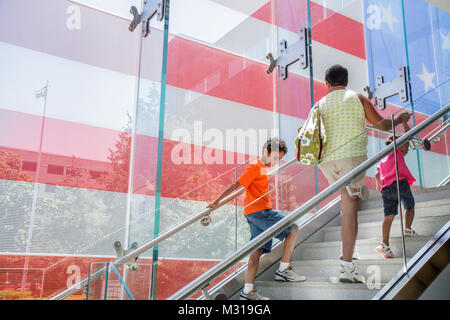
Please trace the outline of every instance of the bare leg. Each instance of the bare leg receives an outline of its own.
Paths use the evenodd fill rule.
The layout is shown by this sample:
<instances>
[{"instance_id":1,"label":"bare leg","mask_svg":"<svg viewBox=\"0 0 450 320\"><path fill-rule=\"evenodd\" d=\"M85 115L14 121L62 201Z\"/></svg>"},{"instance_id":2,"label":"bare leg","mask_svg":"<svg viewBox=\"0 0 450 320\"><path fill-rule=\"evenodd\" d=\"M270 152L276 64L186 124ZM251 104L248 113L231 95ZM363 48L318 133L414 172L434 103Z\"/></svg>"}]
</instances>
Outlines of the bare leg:
<instances>
[{"instance_id":1,"label":"bare leg","mask_svg":"<svg viewBox=\"0 0 450 320\"><path fill-rule=\"evenodd\" d=\"M293 228L289 234L285 239L283 249L282 262L286 263L290 262L291 258L295 245L297 237L298 231L298 226L297 226Z\"/></svg>"},{"instance_id":2,"label":"bare leg","mask_svg":"<svg viewBox=\"0 0 450 320\"><path fill-rule=\"evenodd\" d=\"M341 233L343 252L343 260L347 262L352 262L352 257L355 245L358 230L358 226L357 215L359 203L359 197L357 196L351 197L347 192L346 188L341 188L341 213L340 217L341 223Z\"/></svg>"},{"instance_id":3,"label":"bare leg","mask_svg":"<svg viewBox=\"0 0 450 320\"><path fill-rule=\"evenodd\" d=\"M395 215L388 215L387 217L386 215L382 225L382 231L383 243L389 246L389 237L392 223L394 219Z\"/></svg>"},{"instance_id":4,"label":"bare leg","mask_svg":"<svg viewBox=\"0 0 450 320\"><path fill-rule=\"evenodd\" d=\"M413 208L406 210L405 215L405 227L411 229L412 224L413 222L415 211L414 206Z\"/></svg>"},{"instance_id":5,"label":"bare leg","mask_svg":"<svg viewBox=\"0 0 450 320\"><path fill-rule=\"evenodd\" d=\"M248 267L246 279L246 283L254 283L259 264L259 261L261 256L263 252L263 249L259 249L251 253L248 264Z\"/></svg>"}]
</instances>

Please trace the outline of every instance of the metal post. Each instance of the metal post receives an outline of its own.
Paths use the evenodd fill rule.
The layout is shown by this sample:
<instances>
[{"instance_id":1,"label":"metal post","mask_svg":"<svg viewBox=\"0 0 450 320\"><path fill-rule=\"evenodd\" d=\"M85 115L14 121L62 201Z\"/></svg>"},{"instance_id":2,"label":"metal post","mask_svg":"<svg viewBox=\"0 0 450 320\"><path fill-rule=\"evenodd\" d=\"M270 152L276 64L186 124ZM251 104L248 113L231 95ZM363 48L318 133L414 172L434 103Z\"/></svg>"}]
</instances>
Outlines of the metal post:
<instances>
[{"instance_id":1,"label":"metal post","mask_svg":"<svg viewBox=\"0 0 450 320\"><path fill-rule=\"evenodd\" d=\"M36 174L35 179L33 192L32 205L30 219L30 226L29 224L27 243L25 260L24 265L24 271L22 279L22 287L21 291L24 292L25 288L25 284L27 280L28 271L30 257L29 256L31 248L31 243L32 239L37 205L37 199L39 188L40 170L42 155L42 149L44 133L47 102L48 90L49 82L47 79L45 87L38 91L34 92L37 99L44 97L43 106L43 112L41 124L39 148L38 153Z\"/></svg>"},{"instance_id":2,"label":"metal post","mask_svg":"<svg viewBox=\"0 0 450 320\"><path fill-rule=\"evenodd\" d=\"M392 124L393 136L394 152L395 164L396 178L397 188L398 202L400 217L401 232L402 238L402 245L403 251L404 265L405 273L409 272L408 271L407 266L406 254L406 250L404 234L403 218L401 201L400 194L399 180L398 167L397 150L396 135L395 128L394 115L392 115Z\"/></svg>"},{"instance_id":3,"label":"metal post","mask_svg":"<svg viewBox=\"0 0 450 320\"><path fill-rule=\"evenodd\" d=\"M237 197L234 199L235 203L235 246L234 251L237 251L238 247L238 235L237 237L238 231L238 200L237 202L238 197ZM239 180L238 179L238 174L237 165L235 168L235 181ZM235 265L235 272L237 272L237 265Z\"/></svg>"},{"instance_id":4,"label":"metal post","mask_svg":"<svg viewBox=\"0 0 450 320\"><path fill-rule=\"evenodd\" d=\"M107 262L106 264L106 268L105 283L104 300L107 300L108 284L109 278L110 266L110 262Z\"/></svg>"}]
</instances>

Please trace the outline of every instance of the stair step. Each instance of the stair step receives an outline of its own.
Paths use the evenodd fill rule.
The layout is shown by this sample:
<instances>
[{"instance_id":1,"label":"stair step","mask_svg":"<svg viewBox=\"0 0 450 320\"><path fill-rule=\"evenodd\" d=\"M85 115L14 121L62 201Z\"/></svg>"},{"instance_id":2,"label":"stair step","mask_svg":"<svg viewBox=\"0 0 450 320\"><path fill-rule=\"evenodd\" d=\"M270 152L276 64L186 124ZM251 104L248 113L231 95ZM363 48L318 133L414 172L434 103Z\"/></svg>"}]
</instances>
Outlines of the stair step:
<instances>
[{"instance_id":1,"label":"stair step","mask_svg":"<svg viewBox=\"0 0 450 320\"><path fill-rule=\"evenodd\" d=\"M255 281L255 287L261 295L268 297L273 300L358 300L367 300L372 298L385 285L383 283L375 289L369 289L367 284L354 284L323 282L315 282L311 281L299 282L288 282L266 281Z\"/></svg>"},{"instance_id":2,"label":"stair step","mask_svg":"<svg viewBox=\"0 0 450 320\"><path fill-rule=\"evenodd\" d=\"M330 259L328 260L316 260L292 261L291 265L295 272L306 276L308 281L319 282L330 282L337 281L337 277L339 273L340 269L341 260L337 259ZM378 282L387 283L403 268L404 260L403 258L398 258L386 259L382 258L380 259L368 259L354 260L357 271L367 279L372 278Z\"/></svg>"},{"instance_id":3,"label":"stair step","mask_svg":"<svg viewBox=\"0 0 450 320\"><path fill-rule=\"evenodd\" d=\"M413 224L413 229L421 235L426 235L430 236L435 234L449 219L450 215L443 215L445 216L440 216L420 218L415 218ZM358 235L357 239L362 239L378 237L381 238L382 221L376 222L358 223ZM324 241L336 241L341 239L341 226L337 226L335 227L329 227L323 228ZM391 231L390 235L396 237L401 236L400 225L400 218L398 214L392 225Z\"/></svg>"},{"instance_id":4,"label":"stair step","mask_svg":"<svg viewBox=\"0 0 450 320\"><path fill-rule=\"evenodd\" d=\"M312 260L335 259L340 258L342 241L338 241L316 242L300 244L298 251L300 255L299 260ZM381 235L379 238L361 239L356 239L356 246L362 260L367 259L377 259L381 256L375 252L375 247L379 245L381 241ZM421 249L432 236L419 236L417 237L409 237L405 238L406 251L407 257L411 257ZM402 257L403 250L402 247L402 237L390 237L390 247L396 257Z\"/></svg>"},{"instance_id":5,"label":"stair step","mask_svg":"<svg viewBox=\"0 0 450 320\"><path fill-rule=\"evenodd\" d=\"M437 216L444 216L450 214L450 208L449 210L450 203L450 199L441 199L432 201L416 203L415 210L415 219L419 218ZM383 221L384 217L384 210L382 207L382 201L380 204L381 208L361 210L358 213L358 222L363 223L379 221Z\"/></svg>"}]
</instances>

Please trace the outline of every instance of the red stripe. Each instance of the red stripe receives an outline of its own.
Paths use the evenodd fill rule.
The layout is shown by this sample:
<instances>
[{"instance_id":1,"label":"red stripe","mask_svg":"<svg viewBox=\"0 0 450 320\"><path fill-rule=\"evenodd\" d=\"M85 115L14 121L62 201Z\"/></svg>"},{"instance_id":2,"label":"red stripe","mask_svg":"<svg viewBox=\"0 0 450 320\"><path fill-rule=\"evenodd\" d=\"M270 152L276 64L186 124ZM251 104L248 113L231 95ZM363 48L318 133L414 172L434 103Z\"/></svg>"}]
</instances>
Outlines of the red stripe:
<instances>
[{"instance_id":1,"label":"red stripe","mask_svg":"<svg viewBox=\"0 0 450 320\"><path fill-rule=\"evenodd\" d=\"M312 28L311 32L312 40L317 41L328 46L356 56L366 60L364 33L364 25L359 22L333 11L311 1L311 22ZM299 29L308 25L307 2L294 0L276 1L277 15L277 24L278 26L296 33L300 30ZM268 2L255 12L252 17L259 19L268 23L272 23L271 2Z\"/></svg>"},{"instance_id":2,"label":"red stripe","mask_svg":"<svg viewBox=\"0 0 450 320\"><path fill-rule=\"evenodd\" d=\"M267 65L224 52L214 48L176 37L169 43L168 59L167 84L181 88L267 110L271 111L278 110L273 105L273 77L277 77L277 73L266 75ZM287 80L280 82L276 81L276 89L280 94L280 113L305 119L308 111L311 107L310 91L310 79L291 73ZM326 94L326 86L322 82L314 81L314 95L316 101Z\"/></svg>"},{"instance_id":3,"label":"red stripe","mask_svg":"<svg viewBox=\"0 0 450 320\"><path fill-rule=\"evenodd\" d=\"M98 268L105 267L103 263L115 261L113 257L77 256L66 257L47 255L35 255L29 256L16 254L18 255L0 255L0 267L4 272L0 273L0 298L11 299L15 297L21 297L21 291L16 289L21 283L25 272L23 268L26 258L29 258L29 269L40 269L42 270L27 270L27 281L30 285L29 294L31 299L39 300L42 290L42 298L49 298L66 289L67 283L76 284L69 279L76 279L76 272L79 271L80 281L89 275L89 267L91 263L99 263L91 267ZM193 259L161 259L158 263L157 296L158 300L166 299L218 263L220 261ZM136 300L148 300L151 287L150 277L152 264L152 259L142 257L138 262L138 270L127 275L127 285ZM101 287L105 284L100 282L91 284L91 293L90 300L103 300ZM234 267L213 281L210 285L215 285L234 272ZM120 300L120 290L109 290L108 299ZM81 290L67 300L85 300ZM117 281L115 274L111 272L112 282ZM244 263L237 263L240 268ZM49 268L43 273L42 269ZM122 272L123 266L118 270Z\"/></svg>"},{"instance_id":4,"label":"red stripe","mask_svg":"<svg viewBox=\"0 0 450 320\"><path fill-rule=\"evenodd\" d=\"M117 142L122 138L129 138L129 133L49 118L46 118L44 135L42 167L39 183L63 185L73 187L95 189L119 192L128 192L128 166L130 154L129 140L121 144L128 147L122 150ZM236 178L233 169L235 165L249 159L248 155L168 140L164 140L162 183L162 197L202 201L211 201ZM21 155L22 160L36 163L41 117L0 109L0 146L13 153ZM155 186L157 147L157 138L138 134L136 141L133 192L139 194L154 195ZM46 167L48 165L61 166L82 171L80 177L76 174L71 176L61 174L48 172ZM173 161L181 155L180 150L190 150L189 164L178 164ZM123 162L118 161L115 168L107 156L111 156L110 150L115 151L121 150ZM442 141L432 146L434 152L446 155L446 142ZM208 165L205 161L207 155L220 156L223 164L214 163ZM2 179L26 181L22 176L6 176L6 171L0 171ZM110 174L102 180L88 177L93 174L104 171ZM35 173L28 171L19 171L26 174L34 181ZM299 185L310 183L311 179L298 180ZM210 180L229 170L232 171L211 182ZM208 183L194 192L188 192L207 182ZM294 170L298 172L300 167L296 166ZM244 165L238 170L243 170Z\"/></svg>"}]
</instances>

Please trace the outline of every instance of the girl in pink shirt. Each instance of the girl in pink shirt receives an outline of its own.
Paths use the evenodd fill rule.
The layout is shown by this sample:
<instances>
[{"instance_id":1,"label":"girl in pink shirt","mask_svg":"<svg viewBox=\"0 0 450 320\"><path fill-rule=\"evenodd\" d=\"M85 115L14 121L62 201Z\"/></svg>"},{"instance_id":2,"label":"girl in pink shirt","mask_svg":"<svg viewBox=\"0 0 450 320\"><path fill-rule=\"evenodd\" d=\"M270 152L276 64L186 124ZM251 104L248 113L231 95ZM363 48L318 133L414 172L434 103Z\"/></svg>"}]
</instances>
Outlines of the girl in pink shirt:
<instances>
[{"instance_id":1,"label":"girl in pink shirt","mask_svg":"<svg viewBox=\"0 0 450 320\"><path fill-rule=\"evenodd\" d=\"M379 190L381 191L382 195L384 211L385 216L382 227L382 234L383 240L380 245L374 249L385 258L393 258L394 256L389 246L389 236L392 223L394 218L398 213L398 196L395 165L395 154L393 152L381 160L377 167L376 177ZM418 235L411 227L414 217L414 212L415 202L410 187L416 179L411 174L405 162L404 156L408 153L409 147L409 143L407 142L400 146L397 150L398 172L399 178L400 198L406 211L405 216L405 236L414 236ZM394 140L392 135L385 142L387 146ZM409 126L405 124L405 132L409 130Z\"/></svg>"}]
</instances>

